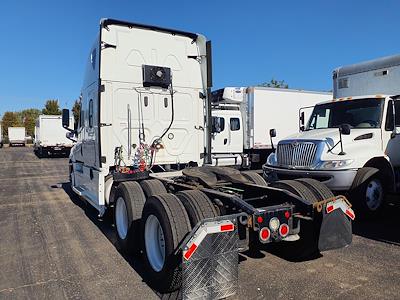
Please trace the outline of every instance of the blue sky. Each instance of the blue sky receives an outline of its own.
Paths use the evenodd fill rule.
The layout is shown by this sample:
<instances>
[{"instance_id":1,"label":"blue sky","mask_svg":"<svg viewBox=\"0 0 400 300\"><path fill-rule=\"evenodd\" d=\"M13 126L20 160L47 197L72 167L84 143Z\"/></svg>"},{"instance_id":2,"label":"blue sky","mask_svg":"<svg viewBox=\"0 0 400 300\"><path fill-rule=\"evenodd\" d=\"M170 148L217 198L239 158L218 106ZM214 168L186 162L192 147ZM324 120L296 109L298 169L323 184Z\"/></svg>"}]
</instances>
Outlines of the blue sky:
<instances>
[{"instance_id":1,"label":"blue sky","mask_svg":"<svg viewBox=\"0 0 400 300\"><path fill-rule=\"evenodd\" d=\"M46 99L59 99L62 107L70 106L79 94L87 55L97 31L100 18L107 17L180 29L204 34L213 41L213 55L214 87L254 85L274 78L283 79L293 88L320 90L331 90L331 72L335 67L378 57L400 53L399 1L255 1L224 1L220 0L186 1L87 0L49 1L34 1L2 0L0 6L0 46L0 115L9 110L13 111L33 107L42 108Z\"/></svg>"}]
</instances>

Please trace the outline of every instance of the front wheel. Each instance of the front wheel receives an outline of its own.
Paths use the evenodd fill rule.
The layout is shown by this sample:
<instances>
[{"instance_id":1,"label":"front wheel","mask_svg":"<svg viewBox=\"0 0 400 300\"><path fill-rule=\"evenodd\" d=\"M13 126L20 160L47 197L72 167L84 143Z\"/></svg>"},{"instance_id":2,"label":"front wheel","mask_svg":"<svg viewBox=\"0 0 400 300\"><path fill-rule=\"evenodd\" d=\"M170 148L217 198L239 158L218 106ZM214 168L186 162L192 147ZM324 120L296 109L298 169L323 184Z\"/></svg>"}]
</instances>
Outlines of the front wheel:
<instances>
[{"instance_id":1,"label":"front wheel","mask_svg":"<svg viewBox=\"0 0 400 300\"><path fill-rule=\"evenodd\" d=\"M369 218L378 216L384 205L385 193L385 189L382 181L378 173L377 175L372 176L359 185L350 192L350 200L354 205L361 213L360 215L366 218Z\"/></svg>"}]
</instances>

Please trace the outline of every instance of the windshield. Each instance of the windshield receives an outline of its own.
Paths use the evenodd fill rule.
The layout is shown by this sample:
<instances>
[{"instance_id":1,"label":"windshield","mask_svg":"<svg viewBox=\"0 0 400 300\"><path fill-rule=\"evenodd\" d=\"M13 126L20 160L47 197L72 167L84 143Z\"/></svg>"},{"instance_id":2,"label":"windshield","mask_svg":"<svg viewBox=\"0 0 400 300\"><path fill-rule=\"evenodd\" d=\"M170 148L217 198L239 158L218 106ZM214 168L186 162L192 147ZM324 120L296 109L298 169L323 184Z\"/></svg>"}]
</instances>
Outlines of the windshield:
<instances>
[{"instance_id":1,"label":"windshield","mask_svg":"<svg viewBox=\"0 0 400 300\"><path fill-rule=\"evenodd\" d=\"M382 98L368 98L366 99L340 101L323 104L315 106L315 107L308 123L307 130L329 128L337 128L343 124L348 124L354 128L379 128L381 123L382 110L384 102Z\"/></svg>"}]
</instances>

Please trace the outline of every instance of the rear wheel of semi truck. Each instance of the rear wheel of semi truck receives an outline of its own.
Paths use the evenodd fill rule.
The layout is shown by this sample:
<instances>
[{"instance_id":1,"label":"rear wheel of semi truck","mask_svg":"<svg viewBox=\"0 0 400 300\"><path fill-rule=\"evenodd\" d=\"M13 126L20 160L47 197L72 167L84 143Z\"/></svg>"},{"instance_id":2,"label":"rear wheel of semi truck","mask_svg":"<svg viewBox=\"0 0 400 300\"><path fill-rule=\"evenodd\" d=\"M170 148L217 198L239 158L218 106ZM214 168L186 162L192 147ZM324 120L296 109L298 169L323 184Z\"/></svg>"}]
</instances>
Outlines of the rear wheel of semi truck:
<instances>
[{"instance_id":1,"label":"rear wheel of semi truck","mask_svg":"<svg viewBox=\"0 0 400 300\"><path fill-rule=\"evenodd\" d=\"M314 192L314 194L318 199L320 201L328 199L334 197L334 195L332 191L324 184L317 180L309 178L301 178L294 180L300 182L308 187L310 190Z\"/></svg>"},{"instance_id":2,"label":"rear wheel of semi truck","mask_svg":"<svg viewBox=\"0 0 400 300\"><path fill-rule=\"evenodd\" d=\"M125 253L138 254L140 250L140 223L143 207L146 199L142 189L138 183L134 181L127 181L119 184L116 191L114 206L114 221L117 238L117 246L120 251Z\"/></svg>"},{"instance_id":3,"label":"rear wheel of semi truck","mask_svg":"<svg viewBox=\"0 0 400 300\"><path fill-rule=\"evenodd\" d=\"M147 198L157 195L167 193L167 191L165 187L160 180L156 179L148 179L150 180L145 180L141 182L141 186Z\"/></svg>"},{"instance_id":4,"label":"rear wheel of semi truck","mask_svg":"<svg viewBox=\"0 0 400 300\"><path fill-rule=\"evenodd\" d=\"M360 218L372 218L376 217L380 214L382 209L384 205L385 193L385 188L383 180L378 172L366 179L365 178L370 172L374 172L375 168L366 167L359 170L353 182L352 187L349 193L350 202L354 205L356 210L360 211Z\"/></svg>"},{"instance_id":5,"label":"rear wheel of semi truck","mask_svg":"<svg viewBox=\"0 0 400 300\"><path fill-rule=\"evenodd\" d=\"M296 260L303 260L315 256L319 254L318 243L318 238L319 232L313 221L310 221L301 219L300 222L300 234L299 232L300 239L292 242L285 242L277 245L279 252L289 259ZM291 192L311 204L317 202L318 200L313 191L304 184L300 182L292 180L283 180L271 183L269 186L279 188Z\"/></svg>"},{"instance_id":6,"label":"rear wheel of semi truck","mask_svg":"<svg viewBox=\"0 0 400 300\"><path fill-rule=\"evenodd\" d=\"M192 228L200 221L207 218L213 218L219 216L219 215L214 205L208 197L207 195L200 191L196 190L191 190L187 191L183 191L176 194L176 195L184 206L189 217Z\"/></svg>"},{"instance_id":7,"label":"rear wheel of semi truck","mask_svg":"<svg viewBox=\"0 0 400 300\"><path fill-rule=\"evenodd\" d=\"M182 257L180 250L176 255L174 252L187 233L191 230L190 221L186 211L182 203L175 195L166 193L154 196L149 198L146 202L143 210L142 223L142 236L144 243L144 253L146 273L148 277L149 284L160 292L170 292L176 290L181 286L182 280L182 271L181 267Z\"/></svg>"},{"instance_id":8,"label":"rear wheel of semi truck","mask_svg":"<svg viewBox=\"0 0 400 300\"><path fill-rule=\"evenodd\" d=\"M255 184L262 186L266 186L268 185L264 178L255 172L253 171L245 171L241 172L242 175Z\"/></svg>"}]
</instances>

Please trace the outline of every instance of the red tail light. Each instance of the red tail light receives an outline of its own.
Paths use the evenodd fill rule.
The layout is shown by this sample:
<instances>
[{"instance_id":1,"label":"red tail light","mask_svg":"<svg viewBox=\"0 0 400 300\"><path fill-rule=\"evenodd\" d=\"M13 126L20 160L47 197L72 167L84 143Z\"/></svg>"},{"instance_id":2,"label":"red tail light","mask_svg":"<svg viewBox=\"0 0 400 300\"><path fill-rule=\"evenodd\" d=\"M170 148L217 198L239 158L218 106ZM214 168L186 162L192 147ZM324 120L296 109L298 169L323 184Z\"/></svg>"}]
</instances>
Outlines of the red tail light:
<instances>
[{"instance_id":1,"label":"red tail light","mask_svg":"<svg viewBox=\"0 0 400 300\"><path fill-rule=\"evenodd\" d=\"M280 229L279 227L279 232L282 237L284 237L288 235L289 231L289 226L286 224L281 224Z\"/></svg>"},{"instance_id":2,"label":"red tail light","mask_svg":"<svg viewBox=\"0 0 400 300\"><path fill-rule=\"evenodd\" d=\"M270 237L270 230L266 227L265 227L260 230L259 237L262 242L268 241Z\"/></svg>"},{"instance_id":3,"label":"red tail light","mask_svg":"<svg viewBox=\"0 0 400 300\"><path fill-rule=\"evenodd\" d=\"M258 223L262 223L263 221L263 217L262 216L258 216L257 219L257 220Z\"/></svg>"},{"instance_id":4,"label":"red tail light","mask_svg":"<svg viewBox=\"0 0 400 300\"><path fill-rule=\"evenodd\" d=\"M288 219L290 218L290 212L288 211L287 210L284 214L285 218Z\"/></svg>"}]
</instances>

